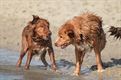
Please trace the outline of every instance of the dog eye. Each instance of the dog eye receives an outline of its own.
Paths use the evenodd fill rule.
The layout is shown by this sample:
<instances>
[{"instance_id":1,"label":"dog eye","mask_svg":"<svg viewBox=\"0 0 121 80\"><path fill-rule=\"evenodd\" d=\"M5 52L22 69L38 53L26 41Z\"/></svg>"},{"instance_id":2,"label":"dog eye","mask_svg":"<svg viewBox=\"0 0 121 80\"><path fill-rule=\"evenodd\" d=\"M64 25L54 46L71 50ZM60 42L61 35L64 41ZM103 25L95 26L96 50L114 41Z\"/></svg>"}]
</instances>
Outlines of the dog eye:
<instances>
[{"instance_id":1,"label":"dog eye","mask_svg":"<svg viewBox=\"0 0 121 80\"><path fill-rule=\"evenodd\" d=\"M62 36L59 37L62 38Z\"/></svg>"}]
</instances>

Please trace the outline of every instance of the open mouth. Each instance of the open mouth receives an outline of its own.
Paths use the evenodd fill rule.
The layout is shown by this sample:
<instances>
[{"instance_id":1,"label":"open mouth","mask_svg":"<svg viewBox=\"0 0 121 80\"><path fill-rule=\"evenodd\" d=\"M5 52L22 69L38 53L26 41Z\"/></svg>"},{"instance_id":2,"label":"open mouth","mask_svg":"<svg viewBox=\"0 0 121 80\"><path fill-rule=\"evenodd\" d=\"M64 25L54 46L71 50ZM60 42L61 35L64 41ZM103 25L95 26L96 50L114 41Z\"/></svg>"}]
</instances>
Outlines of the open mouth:
<instances>
[{"instance_id":1,"label":"open mouth","mask_svg":"<svg viewBox=\"0 0 121 80\"><path fill-rule=\"evenodd\" d=\"M60 46L62 47L60 48L65 49L63 48L67 47L68 44L64 44Z\"/></svg>"}]
</instances>

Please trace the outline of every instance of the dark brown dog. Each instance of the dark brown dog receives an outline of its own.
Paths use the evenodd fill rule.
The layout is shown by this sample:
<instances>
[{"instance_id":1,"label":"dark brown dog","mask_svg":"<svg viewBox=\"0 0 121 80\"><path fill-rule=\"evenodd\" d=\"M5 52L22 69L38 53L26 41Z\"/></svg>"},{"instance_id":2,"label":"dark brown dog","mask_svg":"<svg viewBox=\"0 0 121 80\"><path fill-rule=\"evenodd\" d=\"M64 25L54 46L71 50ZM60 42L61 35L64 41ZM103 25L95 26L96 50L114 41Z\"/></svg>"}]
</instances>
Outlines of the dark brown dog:
<instances>
[{"instance_id":1,"label":"dark brown dog","mask_svg":"<svg viewBox=\"0 0 121 80\"><path fill-rule=\"evenodd\" d=\"M41 52L41 56L40 56L42 61L45 66L48 66L48 64L45 59L46 52L48 51L49 57L50 55L50 59L52 62L52 69L55 70L56 70L56 65L55 60L54 53L52 45L51 36L51 31L49 29L49 22L47 20L40 18L37 16L33 15L33 20L30 22L29 23L24 29L22 33L22 47L19 59L16 65L18 67L20 67L22 62L22 60L26 53L28 54L27 57L26 66L25 64L25 69L29 69L29 66L33 55L40 54Z\"/></svg>"},{"instance_id":2,"label":"dark brown dog","mask_svg":"<svg viewBox=\"0 0 121 80\"><path fill-rule=\"evenodd\" d=\"M74 17L73 19L68 21L63 25L60 28L58 34L59 37L55 43L56 46L59 47L64 48L71 44L75 46L76 63L76 67L74 73L74 75L79 75L80 73L80 68L83 61L84 56L87 51L91 51L92 47L93 48L95 52L97 65L98 69L98 72L102 72L103 69L102 64L101 56L101 52L104 48L105 46L106 40L104 32L102 28L102 22L101 18L93 14L89 13L85 13L79 16Z\"/></svg>"}]
</instances>

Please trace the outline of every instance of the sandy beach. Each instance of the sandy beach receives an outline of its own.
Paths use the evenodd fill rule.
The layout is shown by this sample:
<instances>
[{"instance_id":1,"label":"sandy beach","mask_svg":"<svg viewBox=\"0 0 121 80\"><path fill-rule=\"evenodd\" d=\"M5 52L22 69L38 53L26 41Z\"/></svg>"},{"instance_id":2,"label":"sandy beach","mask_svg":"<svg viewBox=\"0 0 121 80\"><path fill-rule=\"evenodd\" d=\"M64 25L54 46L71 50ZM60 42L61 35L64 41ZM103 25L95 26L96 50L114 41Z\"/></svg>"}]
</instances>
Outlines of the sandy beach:
<instances>
[{"instance_id":1,"label":"sandy beach","mask_svg":"<svg viewBox=\"0 0 121 80\"><path fill-rule=\"evenodd\" d=\"M74 47L70 45L66 48L62 50L62 49L58 48L53 45L56 58L56 62L59 67L59 69L61 73L55 73L50 70L46 69L41 66L42 65L41 61L38 61L37 57L34 57L32 63L32 67L30 71L24 71L21 69L18 71L16 71L15 66L16 62L18 58L21 47L21 34L24 27L26 26L27 22L32 20L32 16L33 14L38 15L46 19L50 22L50 28L52 32L52 37L53 43L54 43L57 36L57 32L59 27L66 21L69 19L73 18L75 16L87 11L92 12L102 17L103 22L103 26L108 25L108 26L112 25L114 26L121 27L121 0L99 0L101 1L93 0L43 0L11 0L0 0L0 80L35 80L33 79L40 80L41 77L42 79L41 80L121 80L121 44L120 40L117 40L112 37L109 36L109 33L107 33L106 27L103 27L105 31L107 41L105 49L102 52L102 59L105 67L105 71L101 74L100 73L99 75L95 69L96 62L95 64L95 56L93 50L91 53L87 53L85 56L84 61L82 65L82 69L81 71L82 73L80 77L75 77L70 75L73 73L75 66L75 62ZM48 56L45 57L47 57L47 60L50 64ZM26 59L26 57L23 63L24 64ZM31 77L32 74L33 76Z\"/></svg>"}]
</instances>

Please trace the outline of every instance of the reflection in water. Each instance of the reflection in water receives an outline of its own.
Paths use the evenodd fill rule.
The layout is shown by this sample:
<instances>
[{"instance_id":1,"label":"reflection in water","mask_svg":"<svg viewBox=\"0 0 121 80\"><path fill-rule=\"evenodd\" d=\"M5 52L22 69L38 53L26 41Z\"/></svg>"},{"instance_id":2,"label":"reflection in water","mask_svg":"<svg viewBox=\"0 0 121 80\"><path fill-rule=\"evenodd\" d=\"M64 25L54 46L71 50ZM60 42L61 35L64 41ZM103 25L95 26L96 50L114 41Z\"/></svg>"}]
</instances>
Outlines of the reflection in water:
<instances>
[{"instance_id":1,"label":"reflection in water","mask_svg":"<svg viewBox=\"0 0 121 80\"><path fill-rule=\"evenodd\" d=\"M41 66L41 65L40 61L36 61L34 60L32 61L30 70L26 71L23 71L23 68L20 68L20 71L16 71L15 66L17 60L19 55L18 52L14 52L4 49L0 49L0 80L41 80L39 79L44 80L121 80L121 59L116 59L114 58L110 60L113 62L108 62L104 64L109 66L105 69L105 71L101 73L98 73L95 68L95 70L94 70L87 66L88 67L84 66L84 68L82 65L81 71L81 75L79 77L73 76L70 75L73 73L73 72L75 68L75 64L74 63L69 61L66 59L61 59L56 61L56 62L58 66L58 71L59 69L60 73L54 73L49 69L45 70L46 68ZM25 61L24 59L23 64Z\"/></svg>"},{"instance_id":2,"label":"reflection in water","mask_svg":"<svg viewBox=\"0 0 121 80\"><path fill-rule=\"evenodd\" d=\"M4 73L6 72L2 73L4 72L0 72L0 80L23 80L23 75L19 74L19 75L8 73Z\"/></svg>"},{"instance_id":3,"label":"reflection in water","mask_svg":"<svg viewBox=\"0 0 121 80\"><path fill-rule=\"evenodd\" d=\"M98 75L98 80L103 80L103 73L99 72Z\"/></svg>"}]
</instances>

